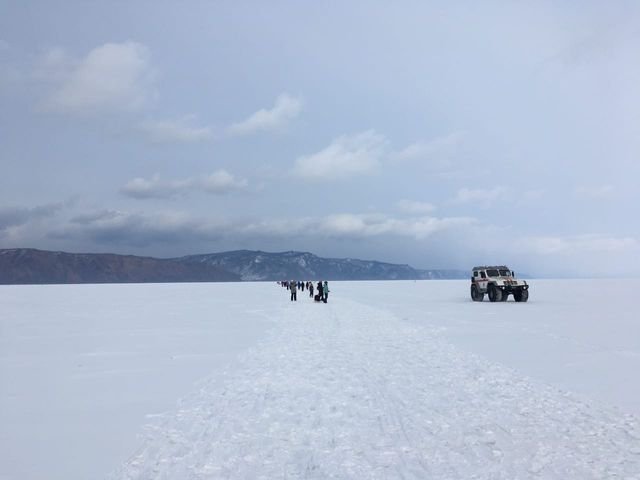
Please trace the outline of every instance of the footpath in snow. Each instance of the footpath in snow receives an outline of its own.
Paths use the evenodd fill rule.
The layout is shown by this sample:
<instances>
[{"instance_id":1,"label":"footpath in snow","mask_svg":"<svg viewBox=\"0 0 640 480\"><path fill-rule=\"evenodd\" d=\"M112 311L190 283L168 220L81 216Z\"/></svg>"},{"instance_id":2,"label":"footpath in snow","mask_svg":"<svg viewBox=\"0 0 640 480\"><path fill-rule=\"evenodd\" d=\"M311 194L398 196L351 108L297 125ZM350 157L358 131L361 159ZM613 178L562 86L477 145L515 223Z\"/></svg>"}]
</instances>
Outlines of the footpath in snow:
<instances>
[{"instance_id":1,"label":"footpath in snow","mask_svg":"<svg viewBox=\"0 0 640 480\"><path fill-rule=\"evenodd\" d=\"M636 418L522 377L518 373L451 346L434 327L412 325L388 312L349 300L331 298L327 306L306 301L288 303L284 303L273 319L275 326L269 337L242 357L239 365L220 379L202 382L199 390L181 400L176 411L168 413L147 427L146 443L110 479L269 479L284 478L395 479L640 479L640 427Z\"/></svg>"}]
</instances>

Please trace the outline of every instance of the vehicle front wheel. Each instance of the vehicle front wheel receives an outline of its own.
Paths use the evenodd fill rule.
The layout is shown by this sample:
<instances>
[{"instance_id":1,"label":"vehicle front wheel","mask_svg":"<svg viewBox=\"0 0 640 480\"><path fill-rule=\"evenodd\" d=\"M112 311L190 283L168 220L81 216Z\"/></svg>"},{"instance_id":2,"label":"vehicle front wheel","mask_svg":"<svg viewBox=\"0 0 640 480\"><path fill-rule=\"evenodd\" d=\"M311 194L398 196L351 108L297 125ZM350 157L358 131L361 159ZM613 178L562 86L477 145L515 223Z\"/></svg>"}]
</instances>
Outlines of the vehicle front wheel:
<instances>
[{"instance_id":1,"label":"vehicle front wheel","mask_svg":"<svg viewBox=\"0 0 640 480\"><path fill-rule=\"evenodd\" d=\"M515 292L514 293L514 298L516 302L527 302L529 295L528 290L524 290L522 289Z\"/></svg>"},{"instance_id":2,"label":"vehicle front wheel","mask_svg":"<svg viewBox=\"0 0 640 480\"><path fill-rule=\"evenodd\" d=\"M471 297L473 301L480 302L484 300L484 293L480 292L476 285L472 285L471 288Z\"/></svg>"},{"instance_id":3,"label":"vehicle front wheel","mask_svg":"<svg viewBox=\"0 0 640 480\"><path fill-rule=\"evenodd\" d=\"M490 302L501 302L502 300L502 294L503 292L495 286L496 285L490 284L488 290L489 298Z\"/></svg>"}]
</instances>

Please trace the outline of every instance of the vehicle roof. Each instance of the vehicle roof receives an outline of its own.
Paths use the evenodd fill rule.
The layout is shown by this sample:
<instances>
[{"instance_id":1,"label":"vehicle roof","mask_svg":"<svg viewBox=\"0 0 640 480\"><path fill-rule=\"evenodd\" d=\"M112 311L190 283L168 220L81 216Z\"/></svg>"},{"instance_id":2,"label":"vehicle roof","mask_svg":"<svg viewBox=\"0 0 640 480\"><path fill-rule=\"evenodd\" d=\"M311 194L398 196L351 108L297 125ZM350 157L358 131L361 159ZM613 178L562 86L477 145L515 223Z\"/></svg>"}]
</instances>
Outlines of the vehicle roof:
<instances>
[{"instance_id":1,"label":"vehicle roof","mask_svg":"<svg viewBox=\"0 0 640 480\"><path fill-rule=\"evenodd\" d=\"M473 270L477 270L494 269L503 269L510 270L509 267L503 265L501 266L479 266L473 267Z\"/></svg>"}]
</instances>

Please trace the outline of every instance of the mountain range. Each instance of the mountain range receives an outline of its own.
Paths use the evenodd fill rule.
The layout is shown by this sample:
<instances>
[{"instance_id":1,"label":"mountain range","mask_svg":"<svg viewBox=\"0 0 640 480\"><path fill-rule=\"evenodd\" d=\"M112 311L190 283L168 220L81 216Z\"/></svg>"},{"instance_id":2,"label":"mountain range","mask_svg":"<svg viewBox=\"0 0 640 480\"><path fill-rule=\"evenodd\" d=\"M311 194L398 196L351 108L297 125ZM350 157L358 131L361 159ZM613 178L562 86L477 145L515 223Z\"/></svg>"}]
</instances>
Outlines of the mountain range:
<instances>
[{"instance_id":1,"label":"mountain range","mask_svg":"<svg viewBox=\"0 0 640 480\"><path fill-rule=\"evenodd\" d=\"M248 281L303 280L403 280L467 278L469 272L457 270L421 270L405 265L347 258L343 259L319 257L311 253L290 251L277 253L244 250L187 256L167 259L127 255L87 253L83 254L26 249L0 249L0 284L55 284L78 283L158 283L181 282Z\"/></svg>"}]
</instances>

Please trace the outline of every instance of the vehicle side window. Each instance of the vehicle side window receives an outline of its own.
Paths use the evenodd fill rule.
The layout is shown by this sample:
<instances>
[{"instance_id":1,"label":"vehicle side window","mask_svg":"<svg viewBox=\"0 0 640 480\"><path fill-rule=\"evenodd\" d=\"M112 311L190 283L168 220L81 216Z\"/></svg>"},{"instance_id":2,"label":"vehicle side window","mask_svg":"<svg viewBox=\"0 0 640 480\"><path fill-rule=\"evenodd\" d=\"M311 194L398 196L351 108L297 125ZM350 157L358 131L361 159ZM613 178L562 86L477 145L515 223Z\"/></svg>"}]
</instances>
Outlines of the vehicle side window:
<instances>
[{"instance_id":1,"label":"vehicle side window","mask_svg":"<svg viewBox=\"0 0 640 480\"><path fill-rule=\"evenodd\" d=\"M485 279L486 279L486 275L484 271L482 272L480 272L482 278Z\"/></svg>"},{"instance_id":2,"label":"vehicle side window","mask_svg":"<svg viewBox=\"0 0 640 480\"><path fill-rule=\"evenodd\" d=\"M474 277L478 277L478 273L476 270L474 273Z\"/></svg>"}]
</instances>

